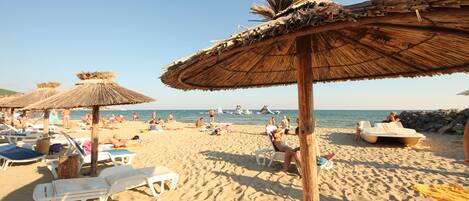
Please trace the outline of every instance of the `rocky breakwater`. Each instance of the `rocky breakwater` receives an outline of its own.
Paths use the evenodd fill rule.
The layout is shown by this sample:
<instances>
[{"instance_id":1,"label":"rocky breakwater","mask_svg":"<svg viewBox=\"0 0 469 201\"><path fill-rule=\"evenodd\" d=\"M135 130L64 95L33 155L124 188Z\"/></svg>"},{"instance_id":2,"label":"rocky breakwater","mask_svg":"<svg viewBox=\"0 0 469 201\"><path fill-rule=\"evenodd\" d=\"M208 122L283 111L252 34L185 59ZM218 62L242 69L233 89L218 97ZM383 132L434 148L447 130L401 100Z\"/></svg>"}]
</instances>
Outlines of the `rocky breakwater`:
<instances>
[{"instance_id":1,"label":"rocky breakwater","mask_svg":"<svg viewBox=\"0 0 469 201\"><path fill-rule=\"evenodd\" d=\"M444 134L463 134L465 125L469 117L469 108L462 110L448 110L426 111L405 111L401 112L398 116L402 123L404 127L409 128L415 129L420 132L430 132Z\"/></svg>"}]
</instances>

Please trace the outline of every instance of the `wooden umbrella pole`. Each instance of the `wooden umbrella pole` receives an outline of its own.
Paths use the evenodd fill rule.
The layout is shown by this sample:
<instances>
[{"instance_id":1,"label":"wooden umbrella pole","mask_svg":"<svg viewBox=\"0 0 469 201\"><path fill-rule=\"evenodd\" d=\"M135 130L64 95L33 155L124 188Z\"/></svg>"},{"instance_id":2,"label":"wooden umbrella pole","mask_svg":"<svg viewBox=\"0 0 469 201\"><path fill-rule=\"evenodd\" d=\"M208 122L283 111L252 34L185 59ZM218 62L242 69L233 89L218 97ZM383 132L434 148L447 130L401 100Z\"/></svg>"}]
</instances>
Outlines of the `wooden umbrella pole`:
<instances>
[{"instance_id":1,"label":"wooden umbrella pole","mask_svg":"<svg viewBox=\"0 0 469 201\"><path fill-rule=\"evenodd\" d=\"M48 136L49 134L49 120L50 112L49 110L45 110L44 112L43 127L43 134L44 136Z\"/></svg>"},{"instance_id":2,"label":"wooden umbrella pole","mask_svg":"<svg viewBox=\"0 0 469 201\"><path fill-rule=\"evenodd\" d=\"M99 116L99 106L93 106L92 113L92 138L91 165L91 176L96 177L97 175L97 169L98 149L99 138L98 134Z\"/></svg>"},{"instance_id":3,"label":"wooden umbrella pole","mask_svg":"<svg viewBox=\"0 0 469 201\"><path fill-rule=\"evenodd\" d=\"M299 126L300 130L299 135L300 147L303 193L304 201L318 201L319 199L318 179L317 175L316 148L316 139L314 135L313 95L313 83L312 60L311 56L312 50L311 39L311 35L304 36L296 37L296 60L297 74L298 90L299 112Z\"/></svg>"},{"instance_id":4,"label":"wooden umbrella pole","mask_svg":"<svg viewBox=\"0 0 469 201\"><path fill-rule=\"evenodd\" d=\"M14 126L14 108L11 108L11 126L15 127Z\"/></svg>"}]
</instances>

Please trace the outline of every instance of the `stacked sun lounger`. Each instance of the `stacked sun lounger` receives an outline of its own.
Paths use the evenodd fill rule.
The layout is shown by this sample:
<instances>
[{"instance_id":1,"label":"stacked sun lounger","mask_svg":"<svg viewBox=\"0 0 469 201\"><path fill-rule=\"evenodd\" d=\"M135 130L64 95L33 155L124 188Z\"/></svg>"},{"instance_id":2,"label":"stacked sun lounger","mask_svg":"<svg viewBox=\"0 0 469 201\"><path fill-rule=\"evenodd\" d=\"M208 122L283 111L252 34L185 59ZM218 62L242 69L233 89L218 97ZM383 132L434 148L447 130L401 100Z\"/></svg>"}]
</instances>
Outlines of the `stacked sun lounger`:
<instances>
[{"instance_id":1,"label":"stacked sun lounger","mask_svg":"<svg viewBox=\"0 0 469 201\"><path fill-rule=\"evenodd\" d=\"M67 179L57 180L50 183L40 184L35 187L33 194L33 199L36 201L74 200L98 199L101 201L107 200L113 194L145 185L149 187L154 197L158 196L154 187L154 183L161 183L161 188L160 193L164 192L164 186L165 182L170 182L170 190L174 189L177 185L179 175L175 172L165 167L158 167L139 169L135 169L130 166L119 166L105 169L101 171L98 177L94 178L87 178Z\"/></svg>"}]
</instances>

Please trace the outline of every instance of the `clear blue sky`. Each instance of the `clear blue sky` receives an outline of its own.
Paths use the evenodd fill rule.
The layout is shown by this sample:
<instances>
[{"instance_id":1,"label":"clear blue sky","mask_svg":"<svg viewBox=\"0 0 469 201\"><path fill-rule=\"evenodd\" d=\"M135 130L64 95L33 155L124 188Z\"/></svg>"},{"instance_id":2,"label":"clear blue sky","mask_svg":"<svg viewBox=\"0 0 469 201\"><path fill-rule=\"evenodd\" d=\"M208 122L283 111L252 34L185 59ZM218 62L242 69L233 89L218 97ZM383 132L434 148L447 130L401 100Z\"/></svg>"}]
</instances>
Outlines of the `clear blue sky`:
<instances>
[{"instance_id":1,"label":"clear blue sky","mask_svg":"<svg viewBox=\"0 0 469 201\"><path fill-rule=\"evenodd\" d=\"M73 73L81 71L94 71L109 70L120 74L115 80L122 85L156 98L158 102L130 107L135 108L176 109L188 109L216 107L233 108L237 103L249 108L256 109L266 104L274 108L285 109L297 107L297 95L295 86L216 92L204 92L200 91L184 92L166 87L159 79L162 67L175 60L193 53L199 49L209 46L211 40L223 39L237 31L238 25L253 25L248 21L259 17L249 14L249 7L260 0L173 0L169 1L111 0L89 1L39 0L0 0L0 87L25 92L32 90L37 82L58 81L62 83L61 89L70 88L77 80ZM469 89L469 74L456 74L441 77L410 79L394 79L321 84L315 85L315 106L320 109L428 109L469 107L469 97L456 96L455 93ZM359 2L347 0L339 3L349 4Z\"/></svg>"}]
</instances>

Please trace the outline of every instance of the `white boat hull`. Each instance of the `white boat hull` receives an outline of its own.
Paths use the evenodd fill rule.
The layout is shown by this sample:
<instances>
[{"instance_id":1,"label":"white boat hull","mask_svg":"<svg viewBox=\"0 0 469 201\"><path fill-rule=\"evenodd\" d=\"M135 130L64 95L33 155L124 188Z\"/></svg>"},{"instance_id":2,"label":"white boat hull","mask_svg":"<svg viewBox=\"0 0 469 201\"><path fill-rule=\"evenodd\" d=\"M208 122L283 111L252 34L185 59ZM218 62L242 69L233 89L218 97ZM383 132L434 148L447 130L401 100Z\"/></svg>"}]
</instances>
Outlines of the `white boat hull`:
<instances>
[{"instance_id":1,"label":"white boat hull","mask_svg":"<svg viewBox=\"0 0 469 201\"><path fill-rule=\"evenodd\" d=\"M377 134L363 133L360 135L362 139L372 144L377 143L378 139L383 138L392 138L396 139L402 143L410 146L415 145L423 138L425 138L426 137L419 133L413 134L402 134L404 135L396 134Z\"/></svg>"}]
</instances>

